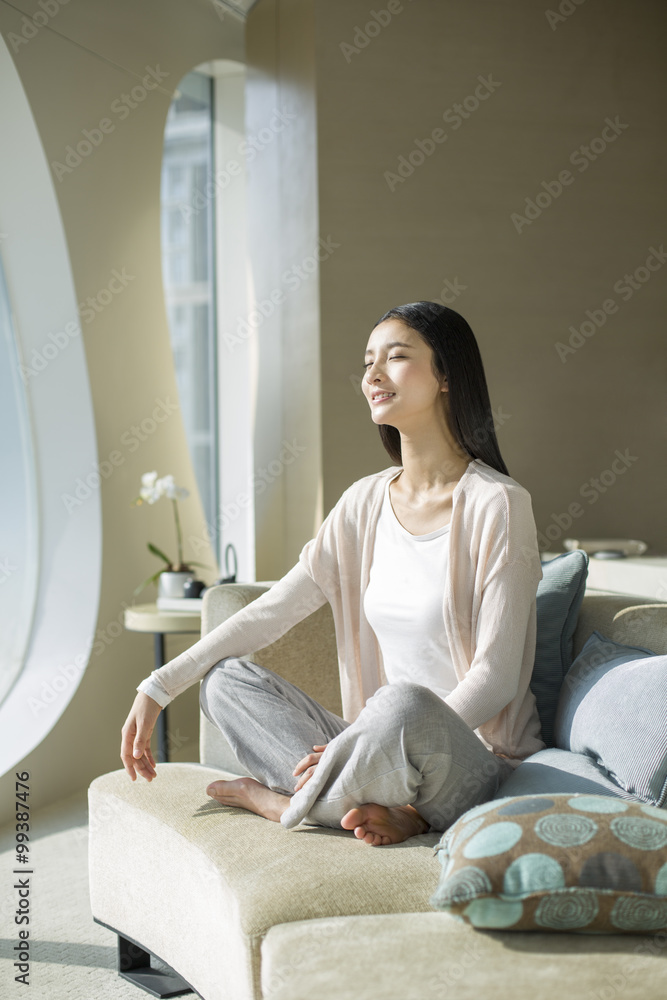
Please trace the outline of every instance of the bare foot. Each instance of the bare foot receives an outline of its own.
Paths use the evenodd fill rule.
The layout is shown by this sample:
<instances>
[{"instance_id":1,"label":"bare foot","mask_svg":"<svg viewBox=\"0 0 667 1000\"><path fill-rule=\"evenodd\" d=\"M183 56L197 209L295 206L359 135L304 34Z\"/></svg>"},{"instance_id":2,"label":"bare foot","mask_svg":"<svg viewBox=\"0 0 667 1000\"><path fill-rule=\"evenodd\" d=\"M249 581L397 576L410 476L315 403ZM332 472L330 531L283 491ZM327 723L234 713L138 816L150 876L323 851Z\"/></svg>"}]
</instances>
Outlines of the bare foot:
<instances>
[{"instance_id":1,"label":"bare foot","mask_svg":"<svg viewBox=\"0 0 667 1000\"><path fill-rule=\"evenodd\" d=\"M372 846L383 846L400 843L410 837L427 832L429 825L412 806L388 807L376 804L365 804L349 811L341 820L342 829L353 830L357 838Z\"/></svg>"},{"instance_id":2,"label":"bare foot","mask_svg":"<svg viewBox=\"0 0 667 1000\"><path fill-rule=\"evenodd\" d=\"M288 807L290 803L290 798L277 792L272 791L252 777L243 777L233 780L217 780L211 783L206 789L207 794L222 804L246 809L275 822L279 822L283 813Z\"/></svg>"}]
</instances>

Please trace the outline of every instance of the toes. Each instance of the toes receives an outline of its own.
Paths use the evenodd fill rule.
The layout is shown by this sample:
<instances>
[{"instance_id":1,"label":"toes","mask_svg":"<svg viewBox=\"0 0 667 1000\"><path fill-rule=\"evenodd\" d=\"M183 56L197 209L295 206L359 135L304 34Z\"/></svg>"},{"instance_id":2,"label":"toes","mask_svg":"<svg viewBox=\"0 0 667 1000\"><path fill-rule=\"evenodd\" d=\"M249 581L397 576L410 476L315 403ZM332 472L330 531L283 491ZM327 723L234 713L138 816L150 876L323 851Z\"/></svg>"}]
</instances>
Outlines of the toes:
<instances>
[{"instance_id":1,"label":"toes","mask_svg":"<svg viewBox=\"0 0 667 1000\"><path fill-rule=\"evenodd\" d=\"M359 825L362 816L361 811L357 808L352 808L341 820L341 826L345 829L352 830L354 829L356 834L356 829Z\"/></svg>"},{"instance_id":2,"label":"toes","mask_svg":"<svg viewBox=\"0 0 667 1000\"><path fill-rule=\"evenodd\" d=\"M224 797L227 792L227 782L223 781L216 781L208 785L205 793L218 800Z\"/></svg>"}]
</instances>

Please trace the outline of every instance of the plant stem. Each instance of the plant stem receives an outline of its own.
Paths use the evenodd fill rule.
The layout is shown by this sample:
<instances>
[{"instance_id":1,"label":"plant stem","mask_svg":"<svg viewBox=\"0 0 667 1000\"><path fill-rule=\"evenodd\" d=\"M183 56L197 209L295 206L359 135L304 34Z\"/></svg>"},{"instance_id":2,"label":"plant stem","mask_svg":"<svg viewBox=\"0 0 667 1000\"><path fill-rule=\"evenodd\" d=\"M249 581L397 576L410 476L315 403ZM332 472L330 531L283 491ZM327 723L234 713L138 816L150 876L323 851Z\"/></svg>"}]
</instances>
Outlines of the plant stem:
<instances>
[{"instance_id":1,"label":"plant stem","mask_svg":"<svg viewBox=\"0 0 667 1000\"><path fill-rule=\"evenodd\" d=\"M178 556L178 569L180 570L183 564L182 543L182 538L180 520L178 510L178 500L172 500L174 512L177 538Z\"/></svg>"}]
</instances>

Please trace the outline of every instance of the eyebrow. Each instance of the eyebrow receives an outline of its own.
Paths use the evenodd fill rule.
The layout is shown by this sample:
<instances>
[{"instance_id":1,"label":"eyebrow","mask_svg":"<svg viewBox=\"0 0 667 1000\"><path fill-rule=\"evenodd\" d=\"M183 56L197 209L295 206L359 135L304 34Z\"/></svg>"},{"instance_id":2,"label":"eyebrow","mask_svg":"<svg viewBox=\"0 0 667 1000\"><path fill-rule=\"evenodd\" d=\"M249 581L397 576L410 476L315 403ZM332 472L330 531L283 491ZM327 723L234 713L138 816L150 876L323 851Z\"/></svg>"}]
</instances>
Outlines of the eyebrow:
<instances>
[{"instance_id":1,"label":"eyebrow","mask_svg":"<svg viewBox=\"0 0 667 1000\"><path fill-rule=\"evenodd\" d=\"M389 350L395 347L402 347L410 349L413 349L413 345L408 344L403 342L395 341L387 344L387 349ZM373 353L371 350L366 350L364 358Z\"/></svg>"}]
</instances>

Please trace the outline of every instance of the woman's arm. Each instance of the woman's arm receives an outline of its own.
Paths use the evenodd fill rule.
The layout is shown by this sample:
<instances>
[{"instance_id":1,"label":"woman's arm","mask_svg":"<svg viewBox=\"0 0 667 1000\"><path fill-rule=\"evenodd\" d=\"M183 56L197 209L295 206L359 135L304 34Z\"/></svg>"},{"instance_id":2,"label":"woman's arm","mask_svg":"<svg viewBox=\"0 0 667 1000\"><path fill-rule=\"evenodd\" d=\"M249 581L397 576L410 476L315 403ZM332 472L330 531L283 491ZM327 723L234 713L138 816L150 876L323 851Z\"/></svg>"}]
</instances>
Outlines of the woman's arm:
<instances>
[{"instance_id":1,"label":"woman's arm","mask_svg":"<svg viewBox=\"0 0 667 1000\"><path fill-rule=\"evenodd\" d=\"M138 689L152 698L160 707L164 707L172 700L205 675L215 663L228 656L246 656L273 643L299 622L326 603L327 598L301 564L297 563L289 572L257 599L241 609L202 638L183 653L155 671L139 685Z\"/></svg>"},{"instance_id":2,"label":"woman's arm","mask_svg":"<svg viewBox=\"0 0 667 1000\"><path fill-rule=\"evenodd\" d=\"M444 701L473 729L477 729L493 718L517 697L520 686L528 687L534 661L536 637L536 595L539 582L543 575L530 497L524 489L510 493L504 524L500 524L491 551L486 557L487 576L484 582L475 633L475 651L469 671Z\"/></svg>"},{"instance_id":3,"label":"woman's arm","mask_svg":"<svg viewBox=\"0 0 667 1000\"><path fill-rule=\"evenodd\" d=\"M501 712L518 695L527 642L532 643L531 663L534 659L536 614L534 605L538 581L515 563L509 563L496 573L484 590L476 631L476 649L470 669L465 677L444 700L472 729L477 729Z\"/></svg>"},{"instance_id":4,"label":"woman's arm","mask_svg":"<svg viewBox=\"0 0 667 1000\"><path fill-rule=\"evenodd\" d=\"M137 773L150 782L156 775L155 762L150 747L151 736L161 708L149 697L140 691L136 697L127 719L122 729L121 756L125 769L132 781L136 780Z\"/></svg>"},{"instance_id":5,"label":"woman's arm","mask_svg":"<svg viewBox=\"0 0 667 1000\"><path fill-rule=\"evenodd\" d=\"M300 563L259 598L237 612L179 656L155 671L139 685L137 694L122 730L121 759L131 780L136 780L137 773L150 782L156 775L155 763L150 748L151 736L160 711L175 697L206 674L216 662L228 656L243 656L269 645L326 602L326 597Z\"/></svg>"}]
</instances>

